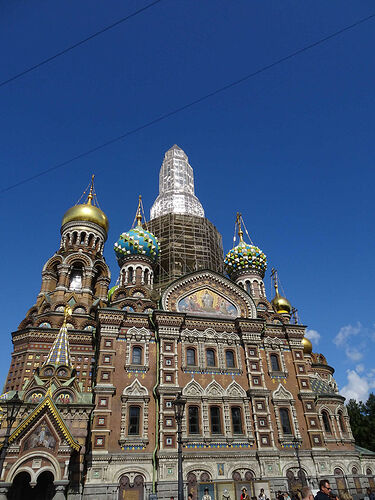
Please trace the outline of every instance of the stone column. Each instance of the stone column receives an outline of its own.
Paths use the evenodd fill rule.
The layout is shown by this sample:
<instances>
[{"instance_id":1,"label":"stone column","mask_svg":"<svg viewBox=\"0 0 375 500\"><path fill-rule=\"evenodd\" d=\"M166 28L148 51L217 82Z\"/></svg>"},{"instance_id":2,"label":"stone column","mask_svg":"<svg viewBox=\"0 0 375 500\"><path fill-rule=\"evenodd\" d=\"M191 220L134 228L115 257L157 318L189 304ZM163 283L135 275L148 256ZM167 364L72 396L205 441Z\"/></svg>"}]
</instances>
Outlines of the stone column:
<instances>
[{"instance_id":1,"label":"stone column","mask_svg":"<svg viewBox=\"0 0 375 500\"><path fill-rule=\"evenodd\" d=\"M13 483L0 483L0 500L7 500L8 496L7 495L8 491L12 484Z\"/></svg>"},{"instance_id":2,"label":"stone column","mask_svg":"<svg viewBox=\"0 0 375 500\"><path fill-rule=\"evenodd\" d=\"M67 484L68 486L69 481L67 480L63 480L57 481L57 479L54 483L56 490L56 492L54 496L53 495L53 500L66 500L66 497L67 499L65 492Z\"/></svg>"}]
</instances>

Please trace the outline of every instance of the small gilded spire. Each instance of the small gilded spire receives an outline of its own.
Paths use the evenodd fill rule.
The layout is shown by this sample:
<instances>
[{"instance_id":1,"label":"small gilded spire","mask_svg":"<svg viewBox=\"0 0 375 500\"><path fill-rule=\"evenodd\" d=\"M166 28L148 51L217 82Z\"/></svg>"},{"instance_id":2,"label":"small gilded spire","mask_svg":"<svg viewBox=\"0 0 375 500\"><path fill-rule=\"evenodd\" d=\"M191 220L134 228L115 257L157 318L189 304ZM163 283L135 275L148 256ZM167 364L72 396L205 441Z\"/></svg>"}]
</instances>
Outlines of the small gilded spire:
<instances>
[{"instance_id":1,"label":"small gilded spire","mask_svg":"<svg viewBox=\"0 0 375 500\"><path fill-rule=\"evenodd\" d=\"M243 237L243 233L241 225L241 221L242 215L241 213L237 212L236 223L238 226L238 234L240 243L242 243L244 242Z\"/></svg>"},{"instance_id":2,"label":"small gilded spire","mask_svg":"<svg viewBox=\"0 0 375 500\"><path fill-rule=\"evenodd\" d=\"M92 201L94 196L94 179L95 175L93 173L91 181L90 189L86 205L92 205Z\"/></svg>"},{"instance_id":3,"label":"small gilded spire","mask_svg":"<svg viewBox=\"0 0 375 500\"><path fill-rule=\"evenodd\" d=\"M276 269L272 268L271 275L273 280L275 291L275 296L272 300L271 303L275 311L280 314L285 314L290 316L291 311L292 307L288 300L284 297L280 295L278 288L278 277Z\"/></svg>"},{"instance_id":4,"label":"small gilded spire","mask_svg":"<svg viewBox=\"0 0 375 500\"><path fill-rule=\"evenodd\" d=\"M57 336L52 346L48 356L43 366L49 364L53 364L57 366L62 365L72 367L70 355L67 326L67 318L72 315L72 310L69 305L66 305L64 311L64 318L63 323Z\"/></svg>"},{"instance_id":5,"label":"small gilded spire","mask_svg":"<svg viewBox=\"0 0 375 500\"><path fill-rule=\"evenodd\" d=\"M142 198L140 194L139 197L139 201L136 215L137 225L137 226L141 226L142 218L141 208L142 206Z\"/></svg>"}]
</instances>

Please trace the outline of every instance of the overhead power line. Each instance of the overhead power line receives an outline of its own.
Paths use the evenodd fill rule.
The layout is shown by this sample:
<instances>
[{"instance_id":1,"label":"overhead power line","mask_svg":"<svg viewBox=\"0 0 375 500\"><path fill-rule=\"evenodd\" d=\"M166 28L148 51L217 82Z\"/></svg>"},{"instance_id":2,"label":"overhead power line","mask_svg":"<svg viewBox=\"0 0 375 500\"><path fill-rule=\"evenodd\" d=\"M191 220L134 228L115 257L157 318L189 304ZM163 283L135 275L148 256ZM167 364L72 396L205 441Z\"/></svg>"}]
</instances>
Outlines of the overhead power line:
<instances>
[{"instance_id":1,"label":"overhead power line","mask_svg":"<svg viewBox=\"0 0 375 500\"><path fill-rule=\"evenodd\" d=\"M163 0L156 0L143 7L110 25L105 27L102 29L66 48L42 61L5 80L0 82L0 87L4 86L13 81L56 59L61 56L84 44L89 41L121 24L143 12L147 10L157 4Z\"/></svg>"},{"instance_id":2,"label":"overhead power line","mask_svg":"<svg viewBox=\"0 0 375 500\"><path fill-rule=\"evenodd\" d=\"M277 60L254 71L211 92L158 117L128 131L118 136L108 140L69 159L48 168L38 173L0 190L0 193L4 193L19 186L49 173L53 171L66 166L80 159L134 134L185 110L231 88L236 86L262 73L307 51L330 40L335 37L364 23L374 18L375 13L370 15L327 36L320 39Z\"/></svg>"}]
</instances>

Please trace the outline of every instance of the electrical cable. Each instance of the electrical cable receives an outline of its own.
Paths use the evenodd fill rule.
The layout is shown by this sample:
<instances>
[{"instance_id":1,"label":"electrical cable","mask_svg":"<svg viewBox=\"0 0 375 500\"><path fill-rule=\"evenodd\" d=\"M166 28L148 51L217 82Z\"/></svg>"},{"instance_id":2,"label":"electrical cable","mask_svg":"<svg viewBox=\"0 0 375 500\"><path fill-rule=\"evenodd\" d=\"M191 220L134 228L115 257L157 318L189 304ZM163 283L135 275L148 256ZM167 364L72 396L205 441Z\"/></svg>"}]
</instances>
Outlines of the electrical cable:
<instances>
[{"instance_id":1,"label":"electrical cable","mask_svg":"<svg viewBox=\"0 0 375 500\"><path fill-rule=\"evenodd\" d=\"M114 138L110 139L71 158L48 168L38 173L6 187L0 190L0 194L4 193L30 181L40 177L55 170L66 166L73 162L78 160L136 133L179 113L214 96L238 85L260 74L317 46L322 44L347 31L374 18L374 13L356 22L341 29L285 56L246 75L211 92L158 117L128 131Z\"/></svg>"},{"instance_id":2,"label":"electrical cable","mask_svg":"<svg viewBox=\"0 0 375 500\"><path fill-rule=\"evenodd\" d=\"M151 3L121 19L83 39L68 47L40 62L7 79L1 82L0 83L0 87L5 86L5 85L46 64L65 54L82 45L88 41L106 32L132 18L157 4L163 0L156 0Z\"/></svg>"}]
</instances>

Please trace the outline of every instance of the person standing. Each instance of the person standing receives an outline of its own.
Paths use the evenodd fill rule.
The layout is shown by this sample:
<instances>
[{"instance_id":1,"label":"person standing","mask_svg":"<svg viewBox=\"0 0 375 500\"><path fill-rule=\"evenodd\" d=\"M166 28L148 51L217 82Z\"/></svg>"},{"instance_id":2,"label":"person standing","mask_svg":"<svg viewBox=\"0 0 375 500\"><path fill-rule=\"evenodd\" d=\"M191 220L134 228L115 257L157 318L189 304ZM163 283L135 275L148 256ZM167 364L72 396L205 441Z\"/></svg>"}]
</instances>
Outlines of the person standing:
<instances>
[{"instance_id":1,"label":"person standing","mask_svg":"<svg viewBox=\"0 0 375 500\"><path fill-rule=\"evenodd\" d=\"M204 495L202 496L202 500L212 500L210 494L209 495L209 490L210 489L206 488L204 490Z\"/></svg>"},{"instance_id":2,"label":"person standing","mask_svg":"<svg viewBox=\"0 0 375 500\"><path fill-rule=\"evenodd\" d=\"M314 500L314 496L310 488L306 486L302 488L301 492L302 500Z\"/></svg>"},{"instance_id":3,"label":"person standing","mask_svg":"<svg viewBox=\"0 0 375 500\"><path fill-rule=\"evenodd\" d=\"M247 489L246 487L243 487L241 491L242 492L241 495L241 500L250 500L250 498L248 494Z\"/></svg>"},{"instance_id":4,"label":"person standing","mask_svg":"<svg viewBox=\"0 0 375 500\"><path fill-rule=\"evenodd\" d=\"M319 490L315 497L315 500L331 500L330 494L331 494L332 489L331 489L329 481L326 479L322 479L319 483Z\"/></svg>"}]
</instances>

